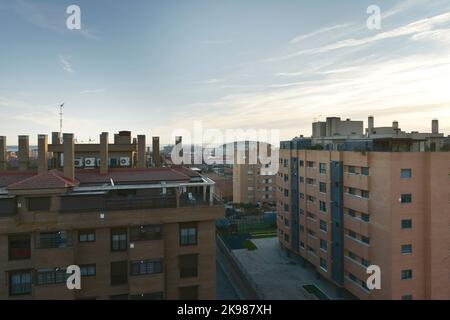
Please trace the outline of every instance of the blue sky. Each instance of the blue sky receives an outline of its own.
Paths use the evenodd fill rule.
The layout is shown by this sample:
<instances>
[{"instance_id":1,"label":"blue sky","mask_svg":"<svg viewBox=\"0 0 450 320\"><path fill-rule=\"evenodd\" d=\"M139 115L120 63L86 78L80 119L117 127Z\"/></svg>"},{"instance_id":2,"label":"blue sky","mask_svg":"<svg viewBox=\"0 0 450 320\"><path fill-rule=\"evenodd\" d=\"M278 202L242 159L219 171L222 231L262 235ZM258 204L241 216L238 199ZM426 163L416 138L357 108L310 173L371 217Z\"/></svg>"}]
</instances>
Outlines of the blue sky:
<instances>
[{"instance_id":1,"label":"blue sky","mask_svg":"<svg viewBox=\"0 0 450 320\"><path fill-rule=\"evenodd\" d=\"M162 143L170 143L173 130L179 128L192 129L194 120L202 120L204 127L222 129L281 129L281 139L288 139L299 134L310 135L312 120L333 116L366 120L369 113L375 116L376 125L383 126L398 120L403 130L429 131L433 117L441 119L441 130L450 135L450 0L348 1L270 0L172 0L96 1L0 0L0 135L7 135L10 144L15 144L18 134L30 134L32 142L36 140L36 134L59 130L58 105L65 101L64 131L75 133L79 141L97 138L101 131L115 132L129 129L135 133L161 136ZM65 8L72 4L80 5L82 17L82 30L67 30ZM367 7L373 4L380 5L383 17L381 30L370 30L366 27Z\"/></svg>"}]
</instances>

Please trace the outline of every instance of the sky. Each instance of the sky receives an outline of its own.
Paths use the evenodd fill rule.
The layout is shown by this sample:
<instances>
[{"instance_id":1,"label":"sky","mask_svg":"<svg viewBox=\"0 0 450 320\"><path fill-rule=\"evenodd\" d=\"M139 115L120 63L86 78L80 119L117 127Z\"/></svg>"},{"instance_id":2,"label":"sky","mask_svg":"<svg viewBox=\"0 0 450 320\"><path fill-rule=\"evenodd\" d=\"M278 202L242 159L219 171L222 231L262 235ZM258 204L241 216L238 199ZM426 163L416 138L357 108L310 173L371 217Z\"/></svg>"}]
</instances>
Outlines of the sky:
<instances>
[{"instance_id":1,"label":"sky","mask_svg":"<svg viewBox=\"0 0 450 320\"><path fill-rule=\"evenodd\" d=\"M289 139L299 135L311 136L311 122L333 116L366 121L369 115L375 116L375 126L389 126L396 119L403 130L431 132L431 119L439 118L441 132L450 135L450 0L400 0L396 1L354 0L341 1L279 0L141 0L125 1L87 0L0 0L0 135L6 135L10 144L17 144L17 135L28 134L32 143L36 142L36 135L59 130L58 106L64 102L63 131L75 133L78 142L98 141L100 132L109 131L111 136L121 130L131 130L135 134L161 137L161 144L170 143L175 129L193 130L194 121L201 121L204 129L280 129L280 139ZM74 3L81 8L81 30L69 30L66 26L66 8ZM370 30L366 24L370 4L381 7L381 30Z\"/></svg>"}]
</instances>

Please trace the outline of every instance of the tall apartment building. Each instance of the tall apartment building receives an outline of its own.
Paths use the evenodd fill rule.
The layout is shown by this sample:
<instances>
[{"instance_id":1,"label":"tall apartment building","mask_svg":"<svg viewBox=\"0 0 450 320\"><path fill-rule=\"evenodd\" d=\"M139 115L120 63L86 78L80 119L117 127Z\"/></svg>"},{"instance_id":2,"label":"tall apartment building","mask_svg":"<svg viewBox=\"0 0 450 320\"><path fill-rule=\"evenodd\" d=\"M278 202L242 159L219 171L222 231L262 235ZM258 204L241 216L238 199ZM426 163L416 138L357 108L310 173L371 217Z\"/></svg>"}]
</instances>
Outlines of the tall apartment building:
<instances>
[{"instance_id":1,"label":"tall apartment building","mask_svg":"<svg viewBox=\"0 0 450 320\"><path fill-rule=\"evenodd\" d=\"M39 171L0 171L0 299L215 299L216 284L215 261L215 220L224 215L224 208L214 200L214 182L184 167L160 168L147 168L138 166L131 168L109 168L107 160L110 155L107 139L103 133L99 148L100 168L75 169L76 146L72 134L64 134L59 153L63 154L63 168L48 170L48 152L47 136L39 135ZM66 286L66 267L77 264L81 269L81 290L68 290ZM26 150L22 149L21 156L26 158ZM138 156L138 162L146 158Z\"/></svg>"},{"instance_id":2,"label":"tall apartment building","mask_svg":"<svg viewBox=\"0 0 450 320\"><path fill-rule=\"evenodd\" d=\"M276 174L270 171L270 166L267 164L261 164L257 156L252 162L248 153L253 149L255 150L255 155L257 155L259 148L267 148L269 157L271 147L269 144L260 142L254 143L245 142L245 149L239 150L238 144L236 141L234 156L235 160L233 164L233 203L266 204L276 205L276 188L275 186Z\"/></svg>"},{"instance_id":3,"label":"tall apartment building","mask_svg":"<svg viewBox=\"0 0 450 320\"><path fill-rule=\"evenodd\" d=\"M449 255L450 235L449 228L450 152L395 151L399 146L402 151L411 147L411 140L397 139L390 137L392 144L377 145L382 150L312 150L317 148L310 139L297 139L280 143L280 170L277 177L277 201L279 240L283 247L310 262L322 276L361 299L450 299L450 259ZM381 290L367 290L366 281L369 276L365 271L370 264L381 267Z\"/></svg>"}]
</instances>

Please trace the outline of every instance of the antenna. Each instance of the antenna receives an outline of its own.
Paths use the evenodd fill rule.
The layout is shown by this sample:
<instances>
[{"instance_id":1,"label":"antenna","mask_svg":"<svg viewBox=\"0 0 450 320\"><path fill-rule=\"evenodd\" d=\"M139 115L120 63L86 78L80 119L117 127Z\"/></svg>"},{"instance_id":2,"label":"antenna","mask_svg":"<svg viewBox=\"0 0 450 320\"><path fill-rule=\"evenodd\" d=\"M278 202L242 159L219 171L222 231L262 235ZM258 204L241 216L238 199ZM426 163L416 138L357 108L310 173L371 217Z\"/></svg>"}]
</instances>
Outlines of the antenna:
<instances>
[{"instance_id":1,"label":"antenna","mask_svg":"<svg viewBox=\"0 0 450 320\"><path fill-rule=\"evenodd\" d=\"M63 118L63 107L65 103L62 103L60 106L60 110L59 114L60 118L60 135L62 138L62 134Z\"/></svg>"}]
</instances>

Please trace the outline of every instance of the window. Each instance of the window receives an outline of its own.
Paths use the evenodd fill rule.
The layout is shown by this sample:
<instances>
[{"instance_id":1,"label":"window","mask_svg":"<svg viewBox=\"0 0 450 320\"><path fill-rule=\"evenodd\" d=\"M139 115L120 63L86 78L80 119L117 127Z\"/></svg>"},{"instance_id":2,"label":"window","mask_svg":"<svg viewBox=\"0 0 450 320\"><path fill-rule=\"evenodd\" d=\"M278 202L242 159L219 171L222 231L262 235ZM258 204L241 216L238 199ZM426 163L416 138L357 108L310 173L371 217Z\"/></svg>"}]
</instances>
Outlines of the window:
<instances>
[{"instance_id":1,"label":"window","mask_svg":"<svg viewBox=\"0 0 450 320\"><path fill-rule=\"evenodd\" d=\"M315 201L315 197L308 195L308 201L312 203L316 202Z\"/></svg>"},{"instance_id":2,"label":"window","mask_svg":"<svg viewBox=\"0 0 450 320\"><path fill-rule=\"evenodd\" d=\"M65 231L57 231L55 232L49 232L39 233L37 236L36 247L40 249L59 248L63 248L72 246L72 233Z\"/></svg>"},{"instance_id":3,"label":"window","mask_svg":"<svg viewBox=\"0 0 450 320\"><path fill-rule=\"evenodd\" d=\"M356 170L354 166L348 166L348 173L353 174L357 173L356 172Z\"/></svg>"},{"instance_id":4,"label":"window","mask_svg":"<svg viewBox=\"0 0 450 320\"><path fill-rule=\"evenodd\" d=\"M402 194L401 197L401 203L411 203L412 201L412 195L410 194Z\"/></svg>"},{"instance_id":5,"label":"window","mask_svg":"<svg viewBox=\"0 0 450 320\"><path fill-rule=\"evenodd\" d=\"M369 168L365 167L361 167L361 175L368 176L369 176Z\"/></svg>"},{"instance_id":6,"label":"window","mask_svg":"<svg viewBox=\"0 0 450 320\"><path fill-rule=\"evenodd\" d=\"M163 234L161 225L140 225L142 226L138 226L132 227L130 229L130 241L144 241L161 240Z\"/></svg>"},{"instance_id":7,"label":"window","mask_svg":"<svg viewBox=\"0 0 450 320\"><path fill-rule=\"evenodd\" d=\"M412 245L410 244L406 244L408 245L402 245L401 248L401 253L404 254L411 254L412 252Z\"/></svg>"},{"instance_id":8,"label":"window","mask_svg":"<svg viewBox=\"0 0 450 320\"><path fill-rule=\"evenodd\" d=\"M20 271L16 272L11 272L9 275L9 293L11 296L22 295L26 295L31 294L32 291L31 286L31 272L29 271Z\"/></svg>"},{"instance_id":9,"label":"window","mask_svg":"<svg viewBox=\"0 0 450 320\"><path fill-rule=\"evenodd\" d=\"M366 222L370 222L370 215L363 213L361 213L361 220L362 220Z\"/></svg>"},{"instance_id":10,"label":"window","mask_svg":"<svg viewBox=\"0 0 450 320\"><path fill-rule=\"evenodd\" d=\"M198 232L197 223L183 223L185 224L180 224L180 246L186 246L197 245L197 238Z\"/></svg>"},{"instance_id":11,"label":"window","mask_svg":"<svg viewBox=\"0 0 450 320\"><path fill-rule=\"evenodd\" d=\"M183 287L179 288L179 300L198 300L199 297L198 292L198 286L190 286L186 287Z\"/></svg>"},{"instance_id":12,"label":"window","mask_svg":"<svg viewBox=\"0 0 450 320\"><path fill-rule=\"evenodd\" d=\"M179 256L180 276L180 278L186 278L197 277L198 275L198 254L190 254L188 255L183 255Z\"/></svg>"},{"instance_id":13,"label":"window","mask_svg":"<svg viewBox=\"0 0 450 320\"><path fill-rule=\"evenodd\" d=\"M349 258L351 258L351 259L356 261L357 259L357 255L354 253L350 251L348 253Z\"/></svg>"},{"instance_id":14,"label":"window","mask_svg":"<svg viewBox=\"0 0 450 320\"><path fill-rule=\"evenodd\" d=\"M413 300L413 296L411 295L405 295L401 297L401 300Z\"/></svg>"},{"instance_id":15,"label":"window","mask_svg":"<svg viewBox=\"0 0 450 320\"><path fill-rule=\"evenodd\" d=\"M111 229L111 251L115 252L118 251L127 251L127 232L126 228L119 228L115 229Z\"/></svg>"},{"instance_id":16,"label":"window","mask_svg":"<svg viewBox=\"0 0 450 320\"><path fill-rule=\"evenodd\" d=\"M289 225L289 220L287 219L284 220L284 224L287 228Z\"/></svg>"},{"instance_id":17,"label":"window","mask_svg":"<svg viewBox=\"0 0 450 320\"><path fill-rule=\"evenodd\" d=\"M355 232L351 230L348 231L348 236L355 239L357 238L356 232Z\"/></svg>"},{"instance_id":18,"label":"window","mask_svg":"<svg viewBox=\"0 0 450 320\"><path fill-rule=\"evenodd\" d=\"M325 212L327 211L326 204L325 202L320 201L319 204L319 209L321 212Z\"/></svg>"},{"instance_id":19,"label":"window","mask_svg":"<svg viewBox=\"0 0 450 320\"><path fill-rule=\"evenodd\" d=\"M323 230L321 231L327 232L327 222L322 220L320 220L320 230Z\"/></svg>"},{"instance_id":20,"label":"window","mask_svg":"<svg viewBox=\"0 0 450 320\"><path fill-rule=\"evenodd\" d=\"M351 187L348 188L348 193L352 195L355 195L356 193L355 189Z\"/></svg>"},{"instance_id":21,"label":"window","mask_svg":"<svg viewBox=\"0 0 450 320\"><path fill-rule=\"evenodd\" d=\"M54 268L52 269L42 269L36 270L36 285L46 285L61 284L66 282L68 277L70 275L66 273L66 269L62 268Z\"/></svg>"},{"instance_id":22,"label":"window","mask_svg":"<svg viewBox=\"0 0 450 320\"><path fill-rule=\"evenodd\" d=\"M370 263L369 261L363 258L361 258L361 264L366 267L369 267Z\"/></svg>"},{"instance_id":23,"label":"window","mask_svg":"<svg viewBox=\"0 0 450 320\"><path fill-rule=\"evenodd\" d=\"M30 235L26 234L28 235L18 235L8 236L9 255L9 259L10 261L17 260L25 260L30 259L31 255L31 246Z\"/></svg>"},{"instance_id":24,"label":"window","mask_svg":"<svg viewBox=\"0 0 450 320\"><path fill-rule=\"evenodd\" d=\"M132 276L147 275L161 273L162 271L162 260L160 259L158 260L150 260L134 261L130 262L130 275Z\"/></svg>"},{"instance_id":25,"label":"window","mask_svg":"<svg viewBox=\"0 0 450 320\"><path fill-rule=\"evenodd\" d=\"M91 276L95 276L96 274L96 266L95 264L91 264L89 265L82 265L80 266L81 276L85 276L86 277Z\"/></svg>"},{"instance_id":26,"label":"window","mask_svg":"<svg viewBox=\"0 0 450 320\"><path fill-rule=\"evenodd\" d=\"M401 273L401 279L403 280L412 279L412 270L410 269L406 270L402 270Z\"/></svg>"},{"instance_id":27,"label":"window","mask_svg":"<svg viewBox=\"0 0 450 320\"><path fill-rule=\"evenodd\" d=\"M87 242L95 242L96 240L95 230L83 230L79 231L79 241L80 243Z\"/></svg>"},{"instance_id":28,"label":"window","mask_svg":"<svg viewBox=\"0 0 450 320\"><path fill-rule=\"evenodd\" d=\"M369 191L363 190L361 190L361 197L367 199L369 199L369 195L370 195Z\"/></svg>"},{"instance_id":29,"label":"window","mask_svg":"<svg viewBox=\"0 0 450 320\"><path fill-rule=\"evenodd\" d=\"M319 170L320 174L326 174L326 164L324 163L320 163L319 166Z\"/></svg>"},{"instance_id":30,"label":"window","mask_svg":"<svg viewBox=\"0 0 450 320\"><path fill-rule=\"evenodd\" d=\"M314 168L315 166L315 162L311 161L307 161L307 167L310 168Z\"/></svg>"},{"instance_id":31,"label":"window","mask_svg":"<svg viewBox=\"0 0 450 320\"><path fill-rule=\"evenodd\" d=\"M288 204L284 204L284 211L287 212L289 211L289 205Z\"/></svg>"},{"instance_id":32,"label":"window","mask_svg":"<svg viewBox=\"0 0 450 320\"><path fill-rule=\"evenodd\" d=\"M412 227L412 219L405 219L401 221L401 228L404 229L411 229Z\"/></svg>"},{"instance_id":33,"label":"window","mask_svg":"<svg viewBox=\"0 0 450 320\"><path fill-rule=\"evenodd\" d=\"M315 249L309 246L306 248L308 249L308 253L311 253L312 255L316 255L316 253Z\"/></svg>"},{"instance_id":34,"label":"window","mask_svg":"<svg viewBox=\"0 0 450 320\"><path fill-rule=\"evenodd\" d=\"M289 235L287 234L285 234L284 237L285 242L289 242Z\"/></svg>"},{"instance_id":35,"label":"window","mask_svg":"<svg viewBox=\"0 0 450 320\"><path fill-rule=\"evenodd\" d=\"M150 293L144 294L130 295L130 300L163 300L164 298L164 293L162 292L158 292L156 293Z\"/></svg>"},{"instance_id":36,"label":"window","mask_svg":"<svg viewBox=\"0 0 450 320\"><path fill-rule=\"evenodd\" d=\"M322 258L320 258L320 266L323 270L327 271L327 260L326 260Z\"/></svg>"},{"instance_id":37,"label":"window","mask_svg":"<svg viewBox=\"0 0 450 320\"><path fill-rule=\"evenodd\" d=\"M356 217L356 213L355 210L351 209L348 209L348 212L349 216L353 217L354 219Z\"/></svg>"},{"instance_id":38,"label":"window","mask_svg":"<svg viewBox=\"0 0 450 320\"><path fill-rule=\"evenodd\" d=\"M365 236L361 236L361 241L366 244L369 245L370 243L370 238Z\"/></svg>"},{"instance_id":39,"label":"window","mask_svg":"<svg viewBox=\"0 0 450 320\"><path fill-rule=\"evenodd\" d=\"M305 246L304 242L300 242L300 247L304 249L305 247Z\"/></svg>"},{"instance_id":40,"label":"window","mask_svg":"<svg viewBox=\"0 0 450 320\"><path fill-rule=\"evenodd\" d=\"M28 198L28 210L31 211L49 211L50 209L50 197L36 197L34 198Z\"/></svg>"},{"instance_id":41,"label":"window","mask_svg":"<svg viewBox=\"0 0 450 320\"><path fill-rule=\"evenodd\" d=\"M327 247L328 247L327 245L327 241L323 239L320 239L320 249L324 250L322 251L327 251Z\"/></svg>"},{"instance_id":42,"label":"window","mask_svg":"<svg viewBox=\"0 0 450 320\"><path fill-rule=\"evenodd\" d=\"M290 190L286 189L284 191L284 196L287 197L289 196L289 191Z\"/></svg>"},{"instance_id":43,"label":"window","mask_svg":"<svg viewBox=\"0 0 450 320\"><path fill-rule=\"evenodd\" d=\"M402 179L407 179L412 178L412 169L401 169L401 175L400 175Z\"/></svg>"},{"instance_id":44,"label":"window","mask_svg":"<svg viewBox=\"0 0 450 320\"><path fill-rule=\"evenodd\" d=\"M300 183L304 183L304 178L305 177L301 176L299 178Z\"/></svg>"},{"instance_id":45,"label":"window","mask_svg":"<svg viewBox=\"0 0 450 320\"><path fill-rule=\"evenodd\" d=\"M300 199L304 199L305 197L304 193L300 193L299 195Z\"/></svg>"},{"instance_id":46,"label":"window","mask_svg":"<svg viewBox=\"0 0 450 320\"><path fill-rule=\"evenodd\" d=\"M349 273L349 275L348 275L350 279L351 280L355 282L358 282L358 278L354 275L355 274Z\"/></svg>"},{"instance_id":47,"label":"window","mask_svg":"<svg viewBox=\"0 0 450 320\"><path fill-rule=\"evenodd\" d=\"M310 185L315 185L315 179L309 178L307 178L307 184Z\"/></svg>"},{"instance_id":48,"label":"window","mask_svg":"<svg viewBox=\"0 0 450 320\"><path fill-rule=\"evenodd\" d=\"M299 163L300 167L304 167L304 160L300 160Z\"/></svg>"},{"instance_id":49,"label":"window","mask_svg":"<svg viewBox=\"0 0 450 320\"><path fill-rule=\"evenodd\" d=\"M327 186L325 182L319 182L319 190L321 193L325 193L327 192L326 189L327 189L326 186Z\"/></svg>"},{"instance_id":50,"label":"window","mask_svg":"<svg viewBox=\"0 0 450 320\"><path fill-rule=\"evenodd\" d=\"M112 262L111 265L111 284L112 286L125 285L128 283L128 262L126 261L119 261L117 262Z\"/></svg>"}]
</instances>

